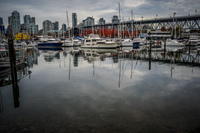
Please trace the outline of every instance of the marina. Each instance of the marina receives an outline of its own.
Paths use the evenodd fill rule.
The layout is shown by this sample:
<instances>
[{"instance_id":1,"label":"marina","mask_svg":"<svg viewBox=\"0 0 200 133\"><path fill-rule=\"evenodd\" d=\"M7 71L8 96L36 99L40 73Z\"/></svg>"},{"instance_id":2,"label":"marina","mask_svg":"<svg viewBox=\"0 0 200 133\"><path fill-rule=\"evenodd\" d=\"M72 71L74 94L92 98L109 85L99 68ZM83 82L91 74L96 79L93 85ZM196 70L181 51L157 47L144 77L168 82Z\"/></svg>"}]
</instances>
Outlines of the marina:
<instances>
[{"instance_id":1,"label":"marina","mask_svg":"<svg viewBox=\"0 0 200 133\"><path fill-rule=\"evenodd\" d=\"M198 0L186 1L175 0L173 1L137 0L103 1L73 1L67 0L55 1L51 0L45 1L38 0L32 1L18 0L20 1L0 1L0 37L0 133L200 133L200 33L200 4Z\"/></svg>"}]
</instances>

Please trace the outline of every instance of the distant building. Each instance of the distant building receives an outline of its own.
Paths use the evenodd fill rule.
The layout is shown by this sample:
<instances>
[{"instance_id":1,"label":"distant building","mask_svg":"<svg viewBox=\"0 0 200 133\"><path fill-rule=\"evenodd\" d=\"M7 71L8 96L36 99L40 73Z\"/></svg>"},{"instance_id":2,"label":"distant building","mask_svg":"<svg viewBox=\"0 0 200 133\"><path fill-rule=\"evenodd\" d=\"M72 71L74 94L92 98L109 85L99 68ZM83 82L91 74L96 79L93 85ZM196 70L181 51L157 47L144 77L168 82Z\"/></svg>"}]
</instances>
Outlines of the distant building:
<instances>
[{"instance_id":1,"label":"distant building","mask_svg":"<svg viewBox=\"0 0 200 133\"><path fill-rule=\"evenodd\" d=\"M62 24L62 28L61 29L62 31L66 31L66 24Z\"/></svg>"},{"instance_id":2,"label":"distant building","mask_svg":"<svg viewBox=\"0 0 200 133\"><path fill-rule=\"evenodd\" d=\"M56 20L53 24L53 30L58 30L59 28L59 22L57 21Z\"/></svg>"},{"instance_id":3,"label":"distant building","mask_svg":"<svg viewBox=\"0 0 200 133\"><path fill-rule=\"evenodd\" d=\"M51 32L49 31L53 29L53 25L51 21L47 20L43 21L43 34L48 34L48 32Z\"/></svg>"},{"instance_id":4,"label":"distant building","mask_svg":"<svg viewBox=\"0 0 200 133\"><path fill-rule=\"evenodd\" d=\"M15 11L13 11L12 14L12 21L11 26L12 24L12 29L13 35L14 35L20 32L21 27L20 20L20 16L19 12Z\"/></svg>"},{"instance_id":5,"label":"distant building","mask_svg":"<svg viewBox=\"0 0 200 133\"><path fill-rule=\"evenodd\" d=\"M29 27L29 30L28 30L30 34L37 34L37 30L38 32L37 27L34 23L31 23Z\"/></svg>"},{"instance_id":6,"label":"distant building","mask_svg":"<svg viewBox=\"0 0 200 133\"><path fill-rule=\"evenodd\" d=\"M0 17L0 25L3 25L3 19L4 18Z\"/></svg>"},{"instance_id":7,"label":"distant building","mask_svg":"<svg viewBox=\"0 0 200 133\"><path fill-rule=\"evenodd\" d=\"M36 34L38 34L39 30L39 26L38 25L34 25L36 26Z\"/></svg>"},{"instance_id":8,"label":"distant building","mask_svg":"<svg viewBox=\"0 0 200 133\"><path fill-rule=\"evenodd\" d=\"M77 26L77 14L76 13L72 13L72 28L78 27Z\"/></svg>"},{"instance_id":9,"label":"distant building","mask_svg":"<svg viewBox=\"0 0 200 133\"><path fill-rule=\"evenodd\" d=\"M83 19L84 26L90 26L94 25L94 18L92 17L87 17L84 21Z\"/></svg>"},{"instance_id":10,"label":"distant building","mask_svg":"<svg viewBox=\"0 0 200 133\"><path fill-rule=\"evenodd\" d=\"M8 25L11 26L12 24L12 16L9 16L8 19Z\"/></svg>"},{"instance_id":11,"label":"distant building","mask_svg":"<svg viewBox=\"0 0 200 133\"><path fill-rule=\"evenodd\" d=\"M6 30L5 29L3 23L3 18L0 17L0 32L1 30L0 35L1 37L2 31Z\"/></svg>"},{"instance_id":12,"label":"distant building","mask_svg":"<svg viewBox=\"0 0 200 133\"><path fill-rule=\"evenodd\" d=\"M30 15L25 15L24 18L24 23L25 29L27 32L31 23L31 19Z\"/></svg>"},{"instance_id":13,"label":"distant building","mask_svg":"<svg viewBox=\"0 0 200 133\"><path fill-rule=\"evenodd\" d=\"M105 19L104 18L100 18L99 21L99 23L100 25L105 24Z\"/></svg>"},{"instance_id":14,"label":"distant building","mask_svg":"<svg viewBox=\"0 0 200 133\"><path fill-rule=\"evenodd\" d=\"M21 24L21 29L20 29L22 33L24 33L25 35L26 31L25 26L24 24Z\"/></svg>"},{"instance_id":15,"label":"distant building","mask_svg":"<svg viewBox=\"0 0 200 133\"><path fill-rule=\"evenodd\" d=\"M117 15L114 15L112 19L112 23L119 23L119 20Z\"/></svg>"},{"instance_id":16,"label":"distant building","mask_svg":"<svg viewBox=\"0 0 200 133\"><path fill-rule=\"evenodd\" d=\"M36 24L35 21L35 17L31 17L31 23Z\"/></svg>"}]
</instances>

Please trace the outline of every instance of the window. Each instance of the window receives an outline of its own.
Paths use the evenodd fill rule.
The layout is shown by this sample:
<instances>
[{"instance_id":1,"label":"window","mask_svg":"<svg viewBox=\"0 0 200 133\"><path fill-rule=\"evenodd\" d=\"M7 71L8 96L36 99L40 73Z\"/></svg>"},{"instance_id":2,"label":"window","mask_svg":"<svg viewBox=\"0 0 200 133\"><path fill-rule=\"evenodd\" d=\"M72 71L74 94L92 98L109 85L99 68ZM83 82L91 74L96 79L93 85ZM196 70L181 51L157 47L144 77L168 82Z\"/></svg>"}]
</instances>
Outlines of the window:
<instances>
[{"instance_id":1,"label":"window","mask_svg":"<svg viewBox=\"0 0 200 133\"><path fill-rule=\"evenodd\" d=\"M90 40L86 40L86 42L90 42Z\"/></svg>"}]
</instances>

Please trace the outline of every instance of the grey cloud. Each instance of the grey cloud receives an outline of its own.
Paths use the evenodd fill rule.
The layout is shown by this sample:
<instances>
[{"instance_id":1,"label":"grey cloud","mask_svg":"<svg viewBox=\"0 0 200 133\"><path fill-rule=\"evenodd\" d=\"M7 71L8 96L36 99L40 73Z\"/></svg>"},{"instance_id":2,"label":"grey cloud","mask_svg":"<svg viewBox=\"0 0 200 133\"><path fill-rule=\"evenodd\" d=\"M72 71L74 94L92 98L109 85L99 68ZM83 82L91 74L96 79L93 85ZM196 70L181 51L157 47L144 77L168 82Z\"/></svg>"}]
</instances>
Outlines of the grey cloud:
<instances>
[{"instance_id":1,"label":"grey cloud","mask_svg":"<svg viewBox=\"0 0 200 133\"><path fill-rule=\"evenodd\" d=\"M156 14L160 17L168 17L175 12L180 16L185 15L194 14L196 8L199 14L200 12L200 5L199 0L138 0L134 1L128 0L121 0L117 1L113 0L86 0L82 1L78 0L59 0L55 1L51 0L33 0L35 1L21 0L16 1L10 0L2 0L0 3L0 17L3 17L5 23L7 26L8 16L11 16L12 11L17 10L20 14L21 18L21 22L23 22L23 15L30 15L36 18L36 22L41 26L42 22L47 19L51 21L59 21L60 26L67 21L66 18L66 11L68 11L69 18L71 23L72 14L73 12L77 13L78 23L89 16L93 16L95 19L95 23L101 17L105 18L106 22L111 22L112 16L114 15L118 15L118 2L120 2L121 10L122 15L125 21L131 16L131 10L133 10L134 15L135 19L141 19L141 15L146 19L151 18L155 18Z\"/></svg>"}]
</instances>

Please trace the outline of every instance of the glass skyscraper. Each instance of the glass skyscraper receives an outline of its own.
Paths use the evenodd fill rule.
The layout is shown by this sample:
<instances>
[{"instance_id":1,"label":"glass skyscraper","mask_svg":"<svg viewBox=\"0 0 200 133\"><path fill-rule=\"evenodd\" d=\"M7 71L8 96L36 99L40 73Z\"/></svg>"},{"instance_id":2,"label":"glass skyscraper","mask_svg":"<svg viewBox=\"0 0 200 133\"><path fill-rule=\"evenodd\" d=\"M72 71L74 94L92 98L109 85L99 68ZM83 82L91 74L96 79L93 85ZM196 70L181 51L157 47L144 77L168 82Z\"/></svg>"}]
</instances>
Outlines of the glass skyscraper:
<instances>
[{"instance_id":1,"label":"glass skyscraper","mask_svg":"<svg viewBox=\"0 0 200 133\"><path fill-rule=\"evenodd\" d=\"M43 21L43 34L48 34L48 32L51 32L49 31L53 29L52 25L53 26L52 22L48 20L44 20L46 21Z\"/></svg>"},{"instance_id":2,"label":"glass skyscraper","mask_svg":"<svg viewBox=\"0 0 200 133\"><path fill-rule=\"evenodd\" d=\"M77 27L77 17L76 13L72 13L72 28Z\"/></svg>"},{"instance_id":3,"label":"glass skyscraper","mask_svg":"<svg viewBox=\"0 0 200 133\"><path fill-rule=\"evenodd\" d=\"M13 35L14 35L20 32L21 27L20 20L20 16L19 12L15 11L13 11L12 14L12 22L11 26L12 24L12 29Z\"/></svg>"},{"instance_id":4,"label":"glass skyscraper","mask_svg":"<svg viewBox=\"0 0 200 133\"><path fill-rule=\"evenodd\" d=\"M25 15L24 18L24 26L26 31L28 31L29 28L31 23L31 19L30 15Z\"/></svg>"}]
</instances>

